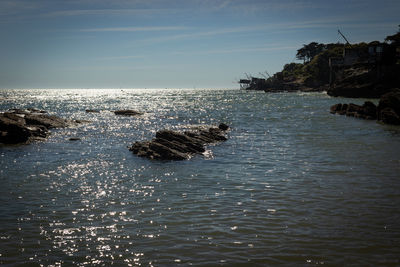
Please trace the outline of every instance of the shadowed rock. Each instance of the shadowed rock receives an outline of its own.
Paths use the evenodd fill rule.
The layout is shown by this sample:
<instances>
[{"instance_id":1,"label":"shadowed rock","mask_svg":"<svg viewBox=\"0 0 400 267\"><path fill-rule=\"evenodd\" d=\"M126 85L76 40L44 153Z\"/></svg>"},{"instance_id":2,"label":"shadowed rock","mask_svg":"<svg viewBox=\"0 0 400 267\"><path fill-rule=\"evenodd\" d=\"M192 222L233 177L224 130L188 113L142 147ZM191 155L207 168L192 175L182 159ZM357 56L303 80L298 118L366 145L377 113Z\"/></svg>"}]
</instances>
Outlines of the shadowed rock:
<instances>
[{"instance_id":1,"label":"shadowed rock","mask_svg":"<svg viewBox=\"0 0 400 267\"><path fill-rule=\"evenodd\" d=\"M379 120L385 123L391 124L400 125L400 89L396 89L382 96L379 102L377 109L378 120Z\"/></svg>"},{"instance_id":2,"label":"shadowed rock","mask_svg":"<svg viewBox=\"0 0 400 267\"><path fill-rule=\"evenodd\" d=\"M183 160L188 159L193 155L205 152L204 144L214 143L227 140L225 136L225 132L229 127L224 124L224 126L218 128L214 127L208 128L208 130L198 130L181 132L169 130L161 130L156 133L156 138L150 141L136 142L129 148L133 153L141 157L145 157L150 159L167 160ZM226 130L219 129L221 128Z\"/></svg>"},{"instance_id":3,"label":"shadowed rock","mask_svg":"<svg viewBox=\"0 0 400 267\"><path fill-rule=\"evenodd\" d=\"M330 112L333 114L338 114L342 115L351 116L358 118L373 120L377 120L387 124L400 125L400 89L396 89L383 95L380 100L378 106L373 103L369 101L365 102L362 106L351 103L349 104L336 104L330 107Z\"/></svg>"},{"instance_id":4,"label":"shadowed rock","mask_svg":"<svg viewBox=\"0 0 400 267\"><path fill-rule=\"evenodd\" d=\"M13 109L8 112L0 113L0 143L9 144L28 143L33 140L46 138L50 134L48 129L55 128L61 128L69 126L73 121L66 120L53 115L47 115L45 111L34 109L20 110L22 109Z\"/></svg>"},{"instance_id":5,"label":"shadowed rock","mask_svg":"<svg viewBox=\"0 0 400 267\"><path fill-rule=\"evenodd\" d=\"M25 116L25 120L27 125L40 125L44 126L49 129L54 128L63 128L68 126L68 121L66 120L53 115L46 115L42 114L38 115L34 114L28 114L26 115Z\"/></svg>"},{"instance_id":6,"label":"shadowed rock","mask_svg":"<svg viewBox=\"0 0 400 267\"><path fill-rule=\"evenodd\" d=\"M366 101L362 106L355 104L352 103L348 104L336 104L330 107L330 113L335 114L344 115L352 117L360 118L365 119L372 120L376 119L376 108L375 104L369 101Z\"/></svg>"}]
</instances>

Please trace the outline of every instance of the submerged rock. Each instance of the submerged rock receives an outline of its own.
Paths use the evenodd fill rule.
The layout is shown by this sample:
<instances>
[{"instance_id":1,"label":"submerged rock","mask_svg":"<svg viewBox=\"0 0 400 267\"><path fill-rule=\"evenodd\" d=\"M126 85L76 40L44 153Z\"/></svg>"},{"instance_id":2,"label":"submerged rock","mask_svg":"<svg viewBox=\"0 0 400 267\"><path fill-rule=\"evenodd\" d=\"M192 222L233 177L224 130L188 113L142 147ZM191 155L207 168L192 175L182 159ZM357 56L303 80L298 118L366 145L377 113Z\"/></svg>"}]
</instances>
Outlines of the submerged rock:
<instances>
[{"instance_id":1,"label":"submerged rock","mask_svg":"<svg viewBox=\"0 0 400 267\"><path fill-rule=\"evenodd\" d=\"M224 124L220 124L219 128L215 127L211 127L205 130L198 130L181 132L169 130L161 130L156 133L156 138L150 141L135 142L129 149L131 151L135 154L141 157L145 157L150 159L165 160L182 160L189 159L192 155L204 153L205 151L204 145L227 140L225 136L225 132L229 127Z\"/></svg>"},{"instance_id":2,"label":"submerged rock","mask_svg":"<svg viewBox=\"0 0 400 267\"><path fill-rule=\"evenodd\" d=\"M61 128L69 126L72 122L53 115L47 115L45 111L34 109L20 110L22 109L13 109L8 112L0 113L0 143L9 144L28 143L33 140L46 138L50 134L49 129L54 128Z\"/></svg>"},{"instance_id":3,"label":"submerged rock","mask_svg":"<svg viewBox=\"0 0 400 267\"><path fill-rule=\"evenodd\" d=\"M142 114L144 113L133 110L116 110L118 111L114 111L115 116L116 115L131 116L135 116L144 115Z\"/></svg>"}]
</instances>

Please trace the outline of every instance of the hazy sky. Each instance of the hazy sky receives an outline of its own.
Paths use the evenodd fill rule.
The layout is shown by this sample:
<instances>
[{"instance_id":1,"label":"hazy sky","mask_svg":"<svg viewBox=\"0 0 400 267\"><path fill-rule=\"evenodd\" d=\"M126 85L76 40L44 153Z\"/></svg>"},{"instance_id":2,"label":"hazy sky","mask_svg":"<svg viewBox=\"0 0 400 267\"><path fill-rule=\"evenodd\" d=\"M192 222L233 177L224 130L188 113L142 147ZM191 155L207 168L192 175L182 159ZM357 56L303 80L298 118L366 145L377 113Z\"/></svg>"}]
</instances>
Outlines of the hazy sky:
<instances>
[{"instance_id":1,"label":"hazy sky","mask_svg":"<svg viewBox=\"0 0 400 267\"><path fill-rule=\"evenodd\" d=\"M296 50L304 44L314 41L325 43L343 41L337 33L338 27L346 35L350 42L384 40L385 36L397 32L400 21L400 0L328 0L302 1L279 0L91 0L0 0L0 88L127 88L238 87L233 81L243 77L245 72L257 76L259 72L267 71L271 74L280 70L284 64L294 61Z\"/></svg>"}]
</instances>

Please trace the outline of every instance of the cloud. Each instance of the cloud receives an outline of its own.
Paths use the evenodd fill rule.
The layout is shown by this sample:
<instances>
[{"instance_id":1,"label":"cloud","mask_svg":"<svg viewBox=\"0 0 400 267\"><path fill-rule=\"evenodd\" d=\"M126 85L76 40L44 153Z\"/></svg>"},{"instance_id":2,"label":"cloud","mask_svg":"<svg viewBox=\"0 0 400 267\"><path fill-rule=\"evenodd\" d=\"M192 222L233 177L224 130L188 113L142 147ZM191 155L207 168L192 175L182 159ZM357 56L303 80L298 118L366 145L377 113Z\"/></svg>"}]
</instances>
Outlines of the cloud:
<instances>
[{"instance_id":1,"label":"cloud","mask_svg":"<svg viewBox=\"0 0 400 267\"><path fill-rule=\"evenodd\" d=\"M199 55L220 54L242 53L251 52L263 52L274 51L289 50L298 49L298 46L263 46L259 47L252 47L236 48L226 49L214 50L194 51L186 52L180 51L174 52L171 54L179 55L183 55L188 54L192 55L194 54Z\"/></svg>"},{"instance_id":2,"label":"cloud","mask_svg":"<svg viewBox=\"0 0 400 267\"><path fill-rule=\"evenodd\" d=\"M66 16L64 17L73 16L112 16L135 15L146 15L171 14L178 12L176 9L158 9L150 8L148 9L81 9L63 10L53 11L42 15L45 17L59 17Z\"/></svg>"},{"instance_id":3,"label":"cloud","mask_svg":"<svg viewBox=\"0 0 400 267\"><path fill-rule=\"evenodd\" d=\"M114 27L98 28L82 29L79 31L84 32L139 32L160 31L175 31L188 29L187 27L177 26L151 26L147 27Z\"/></svg>"},{"instance_id":4,"label":"cloud","mask_svg":"<svg viewBox=\"0 0 400 267\"><path fill-rule=\"evenodd\" d=\"M142 55L135 55L133 56L119 56L105 57L97 58L97 60L107 61L108 60L120 60L131 59L146 58Z\"/></svg>"}]
</instances>

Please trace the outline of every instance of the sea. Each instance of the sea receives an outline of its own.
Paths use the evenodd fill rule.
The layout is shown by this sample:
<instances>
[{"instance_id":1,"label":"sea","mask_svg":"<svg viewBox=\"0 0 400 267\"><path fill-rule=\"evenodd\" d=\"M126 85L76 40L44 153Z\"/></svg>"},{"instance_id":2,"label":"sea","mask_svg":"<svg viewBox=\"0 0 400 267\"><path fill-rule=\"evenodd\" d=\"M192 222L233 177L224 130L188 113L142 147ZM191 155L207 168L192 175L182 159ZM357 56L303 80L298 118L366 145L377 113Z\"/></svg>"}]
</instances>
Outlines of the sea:
<instances>
[{"instance_id":1,"label":"sea","mask_svg":"<svg viewBox=\"0 0 400 267\"><path fill-rule=\"evenodd\" d=\"M329 107L337 103L363 103L366 99L333 98L324 93L269 93L227 89L1 89L0 94L0 111L16 108L36 108L64 118L89 121L78 126L51 130L50 138L27 145L0 146L0 266L289 266L400 266L400 127L381 124L377 122L330 114ZM227 141L207 146L205 153L184 161L152 161L135 155L127 148L136 141L151 140L160 129L180 129L189 125L216 125L224 123L230 126ZM116 116L112 110L131 109L144 112L143 116L132 117ZM86 113L85 109L96 109L101 113Z\"/></svg>"}]
</instances>

